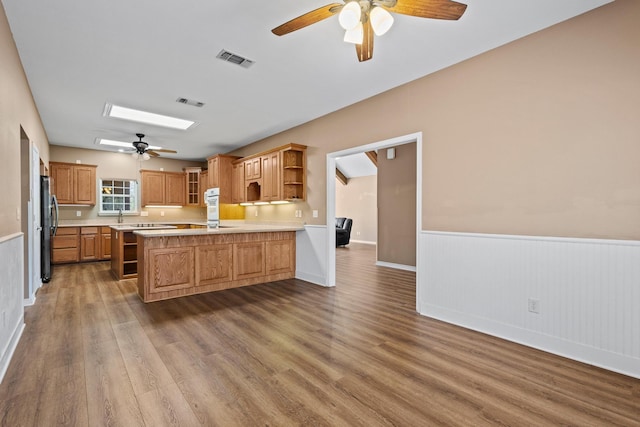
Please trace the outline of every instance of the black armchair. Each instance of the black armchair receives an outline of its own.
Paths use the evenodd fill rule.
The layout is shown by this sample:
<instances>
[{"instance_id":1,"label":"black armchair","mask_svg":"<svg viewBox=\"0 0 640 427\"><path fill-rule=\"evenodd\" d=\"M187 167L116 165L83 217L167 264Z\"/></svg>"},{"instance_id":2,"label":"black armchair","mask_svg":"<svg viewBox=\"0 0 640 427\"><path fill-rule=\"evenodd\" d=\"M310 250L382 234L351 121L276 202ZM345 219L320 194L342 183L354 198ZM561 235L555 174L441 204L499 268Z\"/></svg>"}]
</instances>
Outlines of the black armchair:
<instances>
[{"instance_id":1,"label":"black armchair","mask_svg":"<svg viewBox=\"0 0 640 427\"><path fill-rule=\"evenodd\" d=\"M350 240L350 236L352 225L352 219L348 218L341 217L336 219L336 247L348 245Z\"/></svg>"}]
</instances>

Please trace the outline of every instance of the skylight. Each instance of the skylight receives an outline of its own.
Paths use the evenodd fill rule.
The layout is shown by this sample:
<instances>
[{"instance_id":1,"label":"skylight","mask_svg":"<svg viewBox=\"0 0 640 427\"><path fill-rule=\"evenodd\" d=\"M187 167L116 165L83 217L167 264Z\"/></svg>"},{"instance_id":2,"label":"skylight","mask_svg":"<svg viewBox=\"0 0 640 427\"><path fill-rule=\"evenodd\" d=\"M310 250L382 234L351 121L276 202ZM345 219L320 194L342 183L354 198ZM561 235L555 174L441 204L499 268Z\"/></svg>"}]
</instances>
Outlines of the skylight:
<instances>
[{"instance_id":1,"label":"skylight","mask_svg":"<svg viewBox=\"0 0 640 427\"><path fill-rule=\"evenodd\" d=\"M118 118L147 124L183 130L190 128L195 122L193 121L167 116L154 113L138 110L107 103L105 107L104 115L108 117Z\"/></svg>"}]
</instances>

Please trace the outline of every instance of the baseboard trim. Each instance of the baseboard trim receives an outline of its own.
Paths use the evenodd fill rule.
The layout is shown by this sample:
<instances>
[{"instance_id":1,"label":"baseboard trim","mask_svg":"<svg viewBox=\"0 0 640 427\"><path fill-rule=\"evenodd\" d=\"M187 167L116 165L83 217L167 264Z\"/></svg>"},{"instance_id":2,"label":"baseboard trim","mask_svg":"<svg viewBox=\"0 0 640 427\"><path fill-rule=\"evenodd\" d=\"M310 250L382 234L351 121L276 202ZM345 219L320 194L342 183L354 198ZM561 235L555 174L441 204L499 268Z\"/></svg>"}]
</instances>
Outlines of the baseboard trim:
<instances>
[{"instance_id":1,"label":"baseboard trim","mask_svg":"<svg viewBox=\"0 0 640 427\"><path fill-rule=\"evenodd\" d=\"M533 331L463 313L432 305L427 305L419 314L448 323L530 347L587 364L636 378L640 378L640 359L624 356L607 351L591 347Z\"/></svg>"},{"instance_id":2,"label":"baseboard trim","mask_svg":"<svg viewBox=\"0 0 640 427\"><path fill-rule=\"evenodd\" d=\"M400 264L384 262L382 261L376 261L376 265L378 266L396 269L407 271L417 272L416 271L416 267L414 266Z\"/></svg>"},{"instance_id":3,"label":"baseboard trim","mask_svg":"<svg viewBox=\"0 0 640 427\"><path fill-rule=\"evenodd\" d=\"M363 244L372 245L376 245L377 243L378 242L372 241L368 241L360 240L350 239L350 242Z\"/></svg>"},{"instance_id":4,"label":"baseboard trim","mask_svg":"<svg viewBox=\"0 0 640 427\"><path fill-rule=\"evenodd\" d=\"M22 314L19 319L19 321L14 329L8 344L0 358L0 383L2 383L8 367L16 349L25 327L24 320L24 314Z\"/></svg>"},{"instance_id":5,"label":"baseboard trim","mask_svg":"<svg viewBox=\"0 0 640 427\"><path fill-rule=\"evenodd\" d=\"M306 273L301 271L296 271L295 276L296 279L305 280L303 281L309 282L313 284L325 287L327 287L325 283L325 278L321 276L315 275L310 273Z\"/></svg>"},{"instance_id":6,"label":"baseboard trim","mask_svg":"<svg viewBox=\"0 0 640 427\"><path fill-rule=\"evenodd\" d=\"M31 306L35 304L36 299L36 295L34 294L29 298L25 298L23 301L23 307Z\"/></svg>"}]
</instances>

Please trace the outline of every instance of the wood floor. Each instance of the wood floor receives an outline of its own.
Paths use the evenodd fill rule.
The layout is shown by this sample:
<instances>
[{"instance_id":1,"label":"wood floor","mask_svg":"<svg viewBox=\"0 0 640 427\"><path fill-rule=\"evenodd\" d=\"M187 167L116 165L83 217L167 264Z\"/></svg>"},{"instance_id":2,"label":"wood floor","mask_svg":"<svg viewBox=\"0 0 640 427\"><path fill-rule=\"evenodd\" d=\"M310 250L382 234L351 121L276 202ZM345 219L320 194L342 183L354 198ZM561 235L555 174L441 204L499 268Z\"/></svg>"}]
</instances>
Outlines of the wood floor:
<instances>
[{"instance_id":1,"label":"wood floor","mask_svg":"<svg viewBox=\"0 0 640 427\"><path fill-rule=\"evenodd\" d=\"M108 262L55 267L53 281L38 292L36 304L25 311L26 328L0 390L0 426L108 425L145 426L435 426L528 425L625 426L640 425L640 381L419 316L415 311L415 274L374 266L375 247L353 244L337 250L337 288L323 288L296 279L143 305L135 292L135 280L116 282L110 276Z\"/></svg>"}]
</instances>

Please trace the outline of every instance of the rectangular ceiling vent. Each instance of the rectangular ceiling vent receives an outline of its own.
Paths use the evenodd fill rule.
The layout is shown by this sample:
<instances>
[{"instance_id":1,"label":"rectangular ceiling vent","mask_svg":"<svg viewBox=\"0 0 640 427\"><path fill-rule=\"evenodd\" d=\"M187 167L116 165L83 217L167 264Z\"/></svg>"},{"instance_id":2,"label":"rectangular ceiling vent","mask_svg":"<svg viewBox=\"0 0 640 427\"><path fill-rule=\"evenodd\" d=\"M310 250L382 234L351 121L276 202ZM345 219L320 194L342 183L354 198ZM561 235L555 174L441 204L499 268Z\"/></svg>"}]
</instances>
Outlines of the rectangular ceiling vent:
<instances>
[{"instance_id":1,"label":"rectangular ceiling vent","mask_svg":"<svg viewBox=\"0 0 640 427\"><path fill-rule=\"evenodd\" d=\"M188 98L183 98L181 97L177 99L176 102L201 108L202 107L206 104L205 103L197 101L186 99Z\"/></svg>"},{"instance_id":2,"label":"rectangular ceiling vent","mask_svg":"<svg viewBox=\"0 0 640 427\"><path fill-rule=\"evenodd\" d=\"M255 63L253 61L248 59L232 53L223 49L217 54L216 58L239 65L244 68L248 68Z\"/></svg>"}]
</instances>

